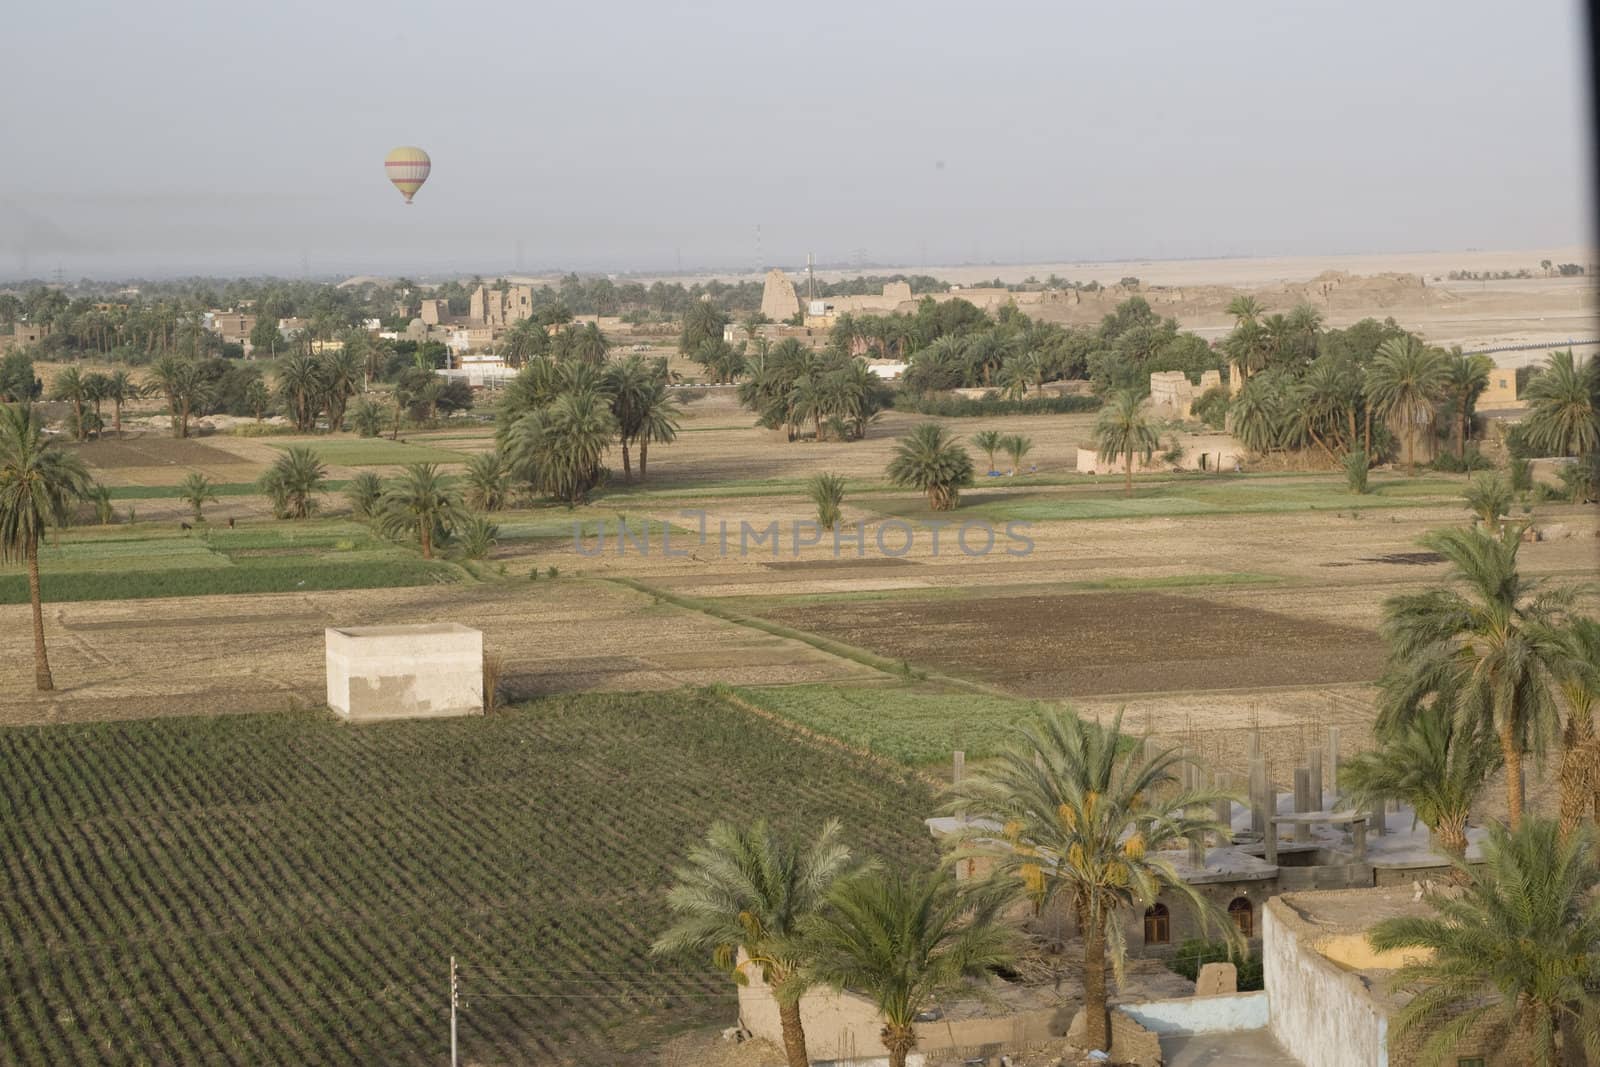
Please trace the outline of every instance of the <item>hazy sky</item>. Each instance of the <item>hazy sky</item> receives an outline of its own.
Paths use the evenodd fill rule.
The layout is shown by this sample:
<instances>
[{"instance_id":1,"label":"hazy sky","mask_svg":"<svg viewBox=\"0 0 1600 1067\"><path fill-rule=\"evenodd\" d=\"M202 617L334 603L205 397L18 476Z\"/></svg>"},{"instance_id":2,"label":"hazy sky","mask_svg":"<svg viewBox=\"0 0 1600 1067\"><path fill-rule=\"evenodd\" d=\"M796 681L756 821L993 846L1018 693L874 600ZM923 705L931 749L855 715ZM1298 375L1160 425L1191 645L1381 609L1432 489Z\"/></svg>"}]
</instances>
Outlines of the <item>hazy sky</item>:
<instances>
[{"instance_id":1,"label":"hazy sky","mask_svg":"<svg viewBox=\"0 0 1600 1067\"><path fill-rule=\"evenodd\" d=\"M856 259L905 264L1523 247L1587 242L1590 222L1586 80L1580 7L1566 0L1239 3L1153 2L745 2L477 3L347 0L143 0L137 3L52 0L9 10L0 80L0 278L63 270L68 277L203 272L484 271L754 266L771 265ZM427 148L434 174L409 209L385 180L381 161L399 143Z\"/></svg>"}]
</instances>

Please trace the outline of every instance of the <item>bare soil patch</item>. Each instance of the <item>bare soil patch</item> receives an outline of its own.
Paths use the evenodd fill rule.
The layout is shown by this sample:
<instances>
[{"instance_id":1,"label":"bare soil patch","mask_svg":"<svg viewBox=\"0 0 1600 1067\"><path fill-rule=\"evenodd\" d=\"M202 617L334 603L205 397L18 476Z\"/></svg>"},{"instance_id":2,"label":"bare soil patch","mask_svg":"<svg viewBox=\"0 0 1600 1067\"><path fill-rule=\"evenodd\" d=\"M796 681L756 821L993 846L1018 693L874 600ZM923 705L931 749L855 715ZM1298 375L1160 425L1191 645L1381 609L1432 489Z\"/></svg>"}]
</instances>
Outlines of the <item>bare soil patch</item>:
<instances>
[{"instance_id":1,"label":"bare soil patch","mask_svg":"<svg viewBox=\"0 0 1600 1067\"><path fill-rule=\"evenodd\" d=\"M1380 671L1384 650L1376 634L1366 630L1304 619L1205 598L1138 592L984 597L927 601L836 602L767 612L769 618L900 659L978 678L1029 696L1049 698L1118 693L1166 692L1371 681Z\"/></svg>"},{"instance_id":2,"label":"bare soil patch","mask_svg":"<svg viewBox=\"0 0 1600 1067\"><path fill-rule=\"evenodd\" d=\"M108 438L87 442L77 446L78 453L87 465L101 469L145 468L172 465L195 467L245 464L250 461L233 453L190 439L184 439L140 436L126 439Z\"/></svg>"}]
</instances>

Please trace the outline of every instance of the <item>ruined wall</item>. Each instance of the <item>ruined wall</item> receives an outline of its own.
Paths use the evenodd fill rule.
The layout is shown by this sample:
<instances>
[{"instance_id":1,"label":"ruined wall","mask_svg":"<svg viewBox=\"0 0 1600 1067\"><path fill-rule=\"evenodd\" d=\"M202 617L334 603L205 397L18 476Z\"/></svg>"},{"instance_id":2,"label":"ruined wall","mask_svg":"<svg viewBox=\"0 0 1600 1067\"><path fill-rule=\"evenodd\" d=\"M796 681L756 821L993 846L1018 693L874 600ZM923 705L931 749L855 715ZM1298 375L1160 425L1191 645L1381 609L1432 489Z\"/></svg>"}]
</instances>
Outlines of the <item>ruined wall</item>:
<instances>
[{"instance_id":1,"label":"ruined wall","mask_svg":"<svg viewBox=\"0 0 1600 1067\"><path fill-rule=\"evenodd\" d=\"M1263 958L1265 991L1270 1005L1270 1030L1275 1039L1306 1067L1347 1067L1352 1064L1381 1066L1389 1064L1387 1049L1388 1017L1371 998L1358 975L1342 972L1318 953L1312 943L1318 932L1280 899L1270 901L1263 915Z\"/></svg>"},{"instance_id":2,"label":"ruined wall","mask_svg":"<svg viewBox=\"0 0 1600 1067\"><path fill-rule=\"evenodd\" d=\"M761 313L775 322L781 323L795 315L800 309L800 301L793 284L784 272L774 268L767 273L764 284L761 306Z\"/></svg>"}]
</instances>

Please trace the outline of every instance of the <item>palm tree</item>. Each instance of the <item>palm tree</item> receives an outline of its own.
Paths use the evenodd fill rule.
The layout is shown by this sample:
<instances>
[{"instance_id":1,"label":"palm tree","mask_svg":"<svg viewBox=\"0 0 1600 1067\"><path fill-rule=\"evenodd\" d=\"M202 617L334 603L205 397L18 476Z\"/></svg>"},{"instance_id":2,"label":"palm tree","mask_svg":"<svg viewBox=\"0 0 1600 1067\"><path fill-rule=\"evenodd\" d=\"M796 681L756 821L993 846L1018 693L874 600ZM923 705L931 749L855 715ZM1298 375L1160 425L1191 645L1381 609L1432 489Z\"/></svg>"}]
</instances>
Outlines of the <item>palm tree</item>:
<instances>
[{"instance_id":1,"label":"palm tree","mask_svg":"<svg viewBox=\"0 0 1600 1067\"><path fill-rule=\"evenodd\" d=\"M1226 309L1226 313L1236 319L1236 325L1256 322L1262 315L1264 310L1260 304L1252 295L1240 295L1233 298Z\"/></svg>"},{"instance_id":2,"label":"palm tree","mask_svg":"<svg viewBox=\"0 0 1600 1067\"><path fill-rule=\"evenodd\" d=\"M114 501L111 488L94 481L87 490L86 498L93 506L95 510L96 520L102 526L110 525L115 517Z\"/></svg>"},{"instance_id":3,"label":"palm tree","mask_svg":"<svg viewBox=\"0 0 1600 1067\"><path fill-rule=\"evenodd\" d=\"M679 428L677 398L668 392L664 382L658 380L645 398L638 413L639 471L641 484L646 478L649 445L653 443L667 444L675 441Z\"/></svg>"},{"instance_id":4,"label":"palm tree","mask_svg":"<svg viewBox=\"0 0 1600 1067\"><path fill-rule=\"evenodd\" d=\"M384 487L378 475L370 471L362 471L353 477L345 489L346 499L350 502L353 515L359 519L370 520L376 516Z\"/></svg>"},{"instance_id":5,"label":"palm tree","mask_svg":"<svg viewBox=\"0 0 1600 1067\"><path fill-rule=\"evenodd\" d=\"M1434 832L1440 848L1451 857L1464 858L1467 845L1466 831L1471 810L1488 777L1500 767L1501 757L1494 734L1480 721L1458 719L1451 701L1444 699L1419 708L1385 736L1379 750L1359 754L1339 769L1339 788L1355 804L1368 805L1383 797L1398 797L1411 804L1418 817Z\"/></svg>"},{"instance_id":6,"label":"palm tree","mask_svg":"<svg viewBox=\"0 0 1600 1067\"><path fill-rule=\"evenodd\" d=\"M841 504L844 497L844 480L842 476L829 473L819 473L810 479L807 485L807 495L816 507L818 524L825 530L832 530L838 527L842 520Z\"/></svg>"},{"instance_id":7,"label":"palm tree","mask_svg":"<svg viewBox=\"0 0 1600 1067\"><path fill-rule=\"evenodd\" d=\"M1143 413L1141 397L1131 389L1115 393L1095 424L1098 452L1103 462L1114 462L1121 456L1125 463L1125 496L1131 496L1133 466L1136 455L1141 455L1145 461L1149 460L1160 443L1158 433Z\"/></svg>"},{"instance_id":8,"label":"palm tree","mask_svg":"<svg viewBox=\"0 0 1600 1067\"><path fill-rule=\"evenodd\" d=\"M1346 476L1347 487L1349 491L1358 495L1365 495L1368 491L1369 459L1365 451L1358 447L1342 455L1340 462Z\"/></svg>"},{"instance_id":9,"label":"palm tree","mask_svg":"<svg viewBox=\"0 0 1600 1067\"><path fill-rule=\"evenodd\" d=\"M72 432L75 439L81 441L87 438L87 429L90 424L85 417L85 406L90 400L89 389L85 378L76 366L69 366L57 374L52 384L51 399L72 402L73 408Z\"/></svg>"},{"instance_id":10,"label":"palm tree","mask_svg":"<svg viewBox=\"0 0 1600 1067\"><path fill-rule=\"evenodd\" d=\"M805 961L803 973L812 982L860 992L874 1001L884 1025L881 1034L891 1067L903 1067L917 1041L915 1019L941 996L959 989L965 979L981 977L1014 959L1015 931L1004 923L1003 912L1012 897L1010 887L997 883L958 882L944 869L921 871L868 871L839 881L827 897L828 907L804 921L801 943Z\"/></svg>"},{"instance_id":11,"label":"palm tree","mask_svg":"<svg viewBox=\"0 0 1600 1067\"><path fill-rule=\"evenodd\" d=\"M1449 560L1457 589L1441 588L1395 596L1385 603L1382 630L1390 649L1385 691L1411 695L1391 702L1379 714L1380 731L1399 725L1415 714L1418 695L1451 693L1459 715L1494 728L1499 739L1505 768L1509 822L1515 828L1522 817L1522 753L1530 747L1540 748L1558 718L1551 683L1565 668L1569 651L1558 638L1578 591L1522 577L1516 568L1521 531L1508 527L1497 536L1471 529L1447 529L1428 534L1421 543Z\"/></svg>"},{"instance_id":12,"label":"palm tree","mask_svg":"<svg viewBox=\"0 0 1600 1067\"><path fill-rule=\"evenodd\" d=\"M351 398L359 391L364 380L364 362L359 353L348 346L340 350L326 353L319 362L319 374L322 391L321 405L327 411L329 432L340 432L343 428L345 412Z\"/></svg>"},{"instance_id":13,"label":"palm tree","mask_svg":"<svg viewBox=\"0 0 1600 1067\"><path fill-rule=\"evenodd\" d=\"M352 427L361 438L376 438L381 434L385 416L383 408L368 395L362 395L350 409L349 416Z\"/></svg>"},{"instance_id":14,"label":"palm tree","mask_svg":"<svg viewBox=\"0 0 1600 1067\"><path fill-rule=\"evenodd\" d=\"M1502 475L1496 472L1483 472L1471 479L1462 496L1468 508L1482 525L1490 531L1498 533L1502 519L1509 511L1514 498L1509 481Z\"/></svg>"},{"instance_id":15,"label":"palm tree","mask_svg":"<svg viewBox=\"0 0 1600 1067\"><path fill-rule=\"evenodd\" d=\"M1595 735L1594 710L1600 706L1600 621L1581 617L1571 621L1558 637L1566 647L1566 654L1558 668L1558 686L1568 713L1562 734L1563 757L1559 773L1559 805L1560 827L1564 837L1572 835L1588 814L1600 813L1600 739Z\"/></svg>"},{"instance_id":16,"label":"palm tree","mask_svg":"<svg viewBox=\"0 0 1600 1067\"><path fill-rule=\"evenodd\" d=\"M1012 466L1011 472L1014 476L1021 467L1021 463L1032 447L1032 439L1021 435L1009 435L1004 440L1002 446L1010 458Z\"/></svg>"},{"instance_id":17,"label":"palm tree","mask_svg":"<svg viewBox=\"0 0 1600 1067\"><path fill-rule=\"evenodd\" d=\"M167 400L175 437L187 438L190 419L195 410L203 408L212 396L212 383L196 360L168 355L157 361L151 368L154 385L164 394Z\"/></svg>"},{"instance_id":18,"label":"palm tree","mask_svg":"<svg viewBox=\"0 0 1600 1067\"><path fill-rule=\"evenodd\" d=\"M602 477L601 461L617 433L617 425L606 395L587 389L577 392L563 393L548 405L522 415L504 432L503 445L505 456L515 476L535 489L568 503L577 504Z\"/></svg>"},{"instance_id":19,"label":"palm tree","mask_svg":"<svg viewBox=\"0 0 1600 1067\"><path fill-rule=\"evenodd\" d=\"M40 692L54 689L46 651L38 560L38 545L50 524L67 525L73 505L91 494L91 478L79 457L57 449L46 439L29 403L0 406L0 562L26 561L33 628L36 687Z\"/></svg>"},{"instance_id":20,"label":"palm tree","mask_svg":"<svg viewBox=\"0 0 1600 1067\"><path fill-rule=\"evenodd\" d=\"M509 495L510 481L510 470L503 456L497 452L475 454L467 461L465 475L466 487L464 497L466 505L478 511L490 512L497 511L505 506Z\"/></svg>"},{"instance_id":21,"label":"palm tree","mask_svg":"<svg viewBox=\"0 0 1600 1067\"><path fill-rule=\"evenodd\" d=\"M677 868L666 901L677 920L650 948L653 955L690 951L709 952L715 966L732 974L740 985L747 981L737 958L741 950L777 997L787 1060L790 1067L807 1067L808 1059L798 1000L807 986L794 945L803 920L819 909L832 886L852 865L851 853L840 839L840 823L830 820L808 846L800 847L774 834L764 821L743 829L721 821L711 826L704 841L690 850L685 864Z\"/></svg>"},{"instance_id":22,"label":"palm tree","mask_svg":"<svg viewBox=\"0 0 1600 1067\"><path fill-rule=\"evenodd\" d=\"M145 394L143 388L134 381L129 371L120 367L107 376L104 388L104 398L111 401L113 405L113 430L119 437L123 434L121 424L123 407L128 401L140 398Z\"/></svg>"},{"instance_id":23,"label":"palm tree","mask_svg":"<svg viewBox=\"0 0 1600 1067\"><path fill-rule=\"evenodd\" d=\"M1529 444L1549 454L1584 456L1600 449L1600 360L1591 358L1581 363L1576 361L1572 350L1551 353L1547 367L1530 382L1524 396L1530 409L1522 424Z\"/></svg>"},{"instance_id":24,"label":"palm tree","mask_svg":"<svg viewBox=\"0 0 1600 1067\"><path fill-rule=\"evenodd\" d=\"M326 468L312 449L304 446L291 446L262 476L259 485L272 502L275 514L280 518L299 519L309 518L317 506L317 496L326 481Z\"/></svg>"},{"instance_id":25,"label":"palm tree","mask_svg":"<svg viewBox=\"0 0 1600 1067\"><path fill-rule=\"evenodd\" d=\"M937 511L952 510L958 506L960 489L973 485L973 466L969 452L938 423L927 422L919 424L904 438L897 443L895 456L886 468L887 477L895 485L919 490L927 495L930 509Z\"/></svg>"},{"instance_id":26,"label":"palm tree","mask_svg":"<svg viewBox=\"0 0 1600 1067\"><path fill-rule=\"evenodd\" d=\"M652 368L641 357L633 356L608 368L606 377L611 397L612 412L617 421L623 462L623 483L632 481L631 446L640 434L646 410L652 399L657 380Z\"/></svg>"},{"instance_id":27,"label":"palm tree","mask_svg":"<svg viewBox=\"0 0 1600 1067\"><path fill-rule=\"evenodd\" d=\"M376 516L380 530L389 537L414 536L419 537L422 559L432 559L435 540L441 533L447 534L467 518L451 478L441 474L436 463L415 463L407 466L399 480L385 489L378 505Z\"/></svg>"},{"instance_id":28,"label":"palm tree","mask_svg":"<svg viewBox=\"0 0 1600 1067\"><path fill-rule=\"evenodd\" d=\"M1109 1041L1105 975L1108 952L1119 979L1125 951L1120 912L1150 907L1162 891L1183 898L1204 926L1214 921L1235 944L1238 932L1201 894L1181 878L1165 852L1197 834L1227 835L1231 831L1203 814L1204 807L1227 795L1207 790L1180 790L1179 774L1188 760L1173 748L1151 754L1122 731L1120 710L1108 728L1067 711L1047 713L1025 728L989 767L951 789L949 810L974 826L972 849L995 853L1003 869L1023 875L1039 906L1063 895L1077 916L1084 940L1084 990L1090 1047L1105 1049ZM978 826L1005 827L1003 842L995 842L993 828L978 834Z\"/></svg>"},{"instance_id":29,"label":"palm tree","mask_svg":"<svg viewBox=\"0 0 1600 1067\"><path fill-rule=\"evenodd\" d=\"M1582 1047L1590 1063L1600 1056L1600 993L1592 982L1600 966L1600 876L1590 833L1563 838L1553 820L1531 819L1514 831L1492 823L1481 869L1458 862L1466 886L1459 897L1436 893L1430 899L1437 916L1384 919L1369 932L1369 941L1379 952L1422 948L1428 955L1413 956L1391 976L1391 988L1413 994L1393 1019L1394 1038L1422 1037L1420 1063L1441 1064L1465 1034L1476 1031L1499 1043L1496 1052L1515 1036L1525 1042L1532 1067L1560 1067L1559 1034Z\"/></svg>"},{"instance_id":30,"label":"palm tree","mask_svg":"<svg viewBox=\"0 0 1600 1067\"><path fill-rule=\"evenodd\" d=\"M1408 336L1383 341L1367 371L1366 388L1368 401L1378 413L1392 420L1398 420L1402 428L1409 476L1415 477L1415 440L1418 427L1432 424L1435 404L1444 393L1448 383L1448 367L1440 350L1423 345L1416 337Z\"/></svg>"},{"instance_id":31,"label":"palm tree","mask_svg":"<svg viewBox=\"0 0 1600 1067\"><path fill-rule=\"evenodd\" d=\"M179 498L192 507L194 522L199 523L203 520L202 509L204 503L218 501L214 485L207 476L199 472L190 472L179 485Z\"/></svg>"},{"instance_id":32,"label":"palm tree","mask_svg":"<svg viewBox=\"0 0 1600 1067\"><path fill-rule=\"evenodd\" d=\"M1488 386L1493 363L1487 355L1480 354L1466 355L1457 347L1448 355L1445 394L1452 402L1456 419L1455 433L1458 459L1465 460L1465 446L1471 431L1472 414L1477 399Z\"/></svg>"},{"instance_id":33,"label":"palm tree","mask_svg":"<svg viewBox=\"0 0 1600 1067\"><path fill-rule=\"evenodd\" d=\"M294 353L281 360L277 370L279 395L299 431L306 432L314 430L321 399L325 390L322 365L317 359L302 353Z\"/></svg>"},{"instance_id":34,"label":"palm tree","mask_svg":"<svg viewBox=\"0 0 1600 1067\"><path fill-rule=\"evenodd\" d=\"M1002 450L1005 437L999 430L985 430L974 434L972 438L973 444L986 454L987 474L992 475L997 473L995 467L995 455Z\"/></svg>"}]
</instances>

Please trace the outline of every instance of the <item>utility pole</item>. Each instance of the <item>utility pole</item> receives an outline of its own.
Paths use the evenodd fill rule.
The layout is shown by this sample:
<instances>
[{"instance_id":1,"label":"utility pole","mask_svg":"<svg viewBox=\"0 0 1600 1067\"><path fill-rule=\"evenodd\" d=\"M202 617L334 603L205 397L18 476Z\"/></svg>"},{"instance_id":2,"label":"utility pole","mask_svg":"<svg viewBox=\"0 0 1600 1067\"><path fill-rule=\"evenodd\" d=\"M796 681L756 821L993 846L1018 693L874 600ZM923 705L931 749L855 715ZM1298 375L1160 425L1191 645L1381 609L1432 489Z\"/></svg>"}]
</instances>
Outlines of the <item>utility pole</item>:
<instances>
[{"instance_id":1,"label":"utility pole","mask_svg":"<svg viewBox=\"0 0 1600 1067\"><path fill-rule=\"evenodd\" d=\"M452 955L450 959L450 1027L451 1067L458 1067L457 1028L457 1012L459 1000L459 985L457 971L456 958Z\"/></svg>"}]
</instances>

